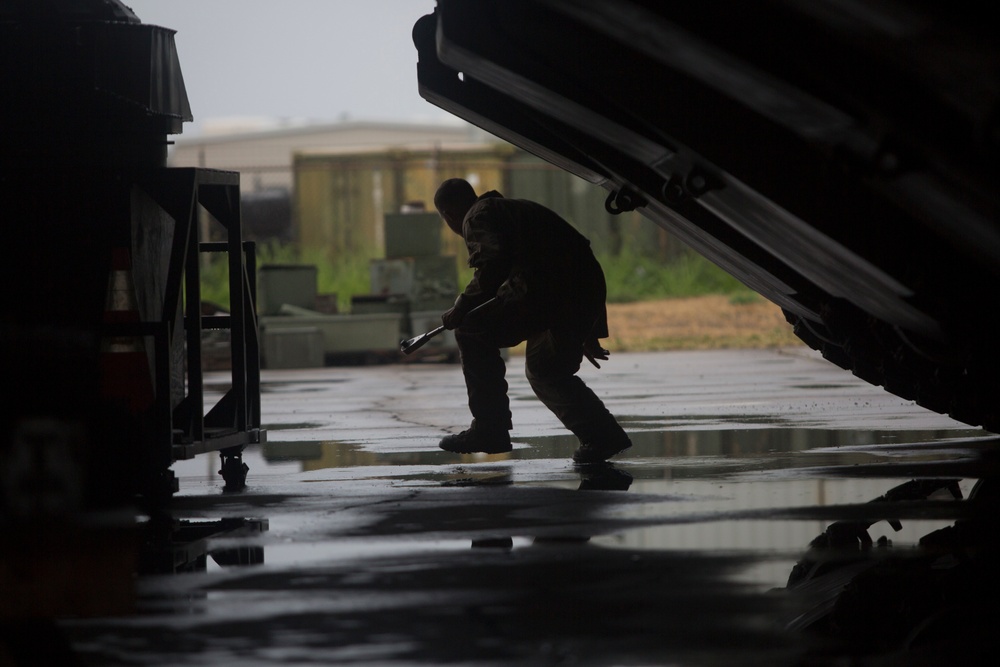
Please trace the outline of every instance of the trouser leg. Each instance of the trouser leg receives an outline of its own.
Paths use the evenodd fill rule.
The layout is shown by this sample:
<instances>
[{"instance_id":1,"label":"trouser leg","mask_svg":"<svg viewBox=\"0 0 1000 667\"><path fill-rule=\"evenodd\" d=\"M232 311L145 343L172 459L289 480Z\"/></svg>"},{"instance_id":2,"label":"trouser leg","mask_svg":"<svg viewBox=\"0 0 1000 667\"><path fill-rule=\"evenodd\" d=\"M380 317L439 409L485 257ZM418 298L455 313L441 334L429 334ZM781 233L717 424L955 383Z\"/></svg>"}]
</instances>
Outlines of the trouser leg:
<instances>
[{"instance_id":1,"label":"trouser leg","mask_svg":"<svg viewBox=\"0 0 1000 667\"><path fill-rule=\"evenodd\" d=\"M467 389L470 411L478 426L510 430L512 426L508 394L508 385L505 379L506 367L501 355L500 349L490 337L480 332L468 332L458 328L455 333Z\"/></svg>"},{"instance_id":2,"label":"trouser leg","mask_svg":"<svg viewBox=\"0 0 1000 667\"><path fill-rule=\"evenodd\" d=\"M526 375L533 390L538 397L556 416L560 421L584 443L597 442L619 432L625 433L601 400L577 375L582 359L582 341L571 333L551 329L528 338L526 350Z\"/></svg>"}]
</instances>

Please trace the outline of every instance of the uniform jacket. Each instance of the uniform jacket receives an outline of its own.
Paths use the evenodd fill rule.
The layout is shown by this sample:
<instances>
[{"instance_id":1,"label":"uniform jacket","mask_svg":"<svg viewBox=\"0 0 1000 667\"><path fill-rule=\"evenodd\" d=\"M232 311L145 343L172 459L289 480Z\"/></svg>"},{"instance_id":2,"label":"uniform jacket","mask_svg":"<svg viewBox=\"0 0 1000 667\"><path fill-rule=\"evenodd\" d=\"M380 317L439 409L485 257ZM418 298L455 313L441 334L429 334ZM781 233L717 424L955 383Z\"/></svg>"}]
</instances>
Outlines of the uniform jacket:
<instances>
[{"instance_id":1,"label":"uniform jacket","mask_svg":"<svg viewBox=\"0 0 1000 667\"><path fill-rule=\"evenodd\" d=\"M605 304L606 288L603 273L591 249L589 240L555 212L533 201L505 198L495 190L480 196L464 218L462 232L469 254L469 266L475 270L473 278L455 305L463 313L496 295L500 286L510 279L526 288L522 303L506 309L515 316L533 318L543 330L559 324L581 327L596 338L604 338L608 336Z\"/></svg>"}]
</instances>

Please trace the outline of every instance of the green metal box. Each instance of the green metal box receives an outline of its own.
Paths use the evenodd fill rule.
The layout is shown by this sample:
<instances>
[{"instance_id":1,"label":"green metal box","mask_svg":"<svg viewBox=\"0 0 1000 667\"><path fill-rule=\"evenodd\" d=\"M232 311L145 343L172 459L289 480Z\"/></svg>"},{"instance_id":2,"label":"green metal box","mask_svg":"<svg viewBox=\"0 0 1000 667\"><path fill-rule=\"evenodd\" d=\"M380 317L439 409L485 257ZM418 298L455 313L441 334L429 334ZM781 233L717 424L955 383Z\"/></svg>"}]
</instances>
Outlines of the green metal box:
<instances>
[{"instance_id":1,"label":"green metal box","mask_svg":"<svg viewBox=\"0 0 1000 667\"><path fill-rule=\"evenodd\" d=\"M430 256L440 255L442 250L442 229L445 223L437 213L393 213L384 215L385 253L387 258Z\"/></svg>"},{"instance_id":2,"label":"green metal box","mask_svg":"<svg viewBox=\"0 0 1000 667\"><path fill-rule=\"evenodd\" d=\"M316 326L294 326L268 328L262 337L262 364L264 368L273 369L305 368L320 367L324 366L325 346L323 332Z\"/></svg>"},{"instance_id":3,"label":"green metal box","mask_svg":"<svg viewBox=\"0 0 1000 667\"><path fill-rule=\"evenodd\" d=\"M421 256L401 258L372 260L370 267L371 289L372 294L392 294L405 296L411 304L411 310L431 309L443 301L447 303L453 302L459 292L457 264L454 256ZM435 303L425 308L424 304Z\"/></svg>"},{"instance_id":4,"label":"green metal box","mask_svg":"<svg viewBox=\"0 0 1000 667\"><path fill-rule=\"evenodd\" d=\"M317 285L317 267L313 265L262 265L258 272L258 292L257 297L258 315L278 315L282 305L287 304L303 308L314 309L316 305Z\"/></svg>"},{"instance_id":5,"label":"green metal box","mask_svg":"<svg viewBox=\"0 0 1000 667\"><path fill-rule=\"evenodd\" d=\"M410 308L409 300L406 296L389 294L385 295L372 295L354 295L351 299L351 314L360 315L378 313L396 313L402 316L408 316Z\"/></svg>"},{"instance_id":6,"label":"green metal box","mask_svg":"<svg viewBox=\"0 0 1000 667\"><path fill-rule=\"evenodd\" d=\"M322 332L325 355L334 355L348 353L373 351L380 352L399 352L399 347L402 315L395 313L376 313L363 315L302 315L261 317L259 321L262 330L266 336L280 329L308 327L313 327Z\"/></svg>"}]
</instances>

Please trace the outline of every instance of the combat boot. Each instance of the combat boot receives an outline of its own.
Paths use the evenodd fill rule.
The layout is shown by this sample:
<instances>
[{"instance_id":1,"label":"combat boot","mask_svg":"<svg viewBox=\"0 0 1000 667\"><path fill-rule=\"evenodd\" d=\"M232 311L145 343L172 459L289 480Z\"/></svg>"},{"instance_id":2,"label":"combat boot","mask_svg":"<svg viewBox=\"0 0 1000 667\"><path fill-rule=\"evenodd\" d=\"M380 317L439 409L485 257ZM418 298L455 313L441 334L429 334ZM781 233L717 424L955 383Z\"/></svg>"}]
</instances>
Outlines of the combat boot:
<instances>
[{"instance_id":1,"label":"combat boot","mask_svg":"<svg viewBox=\"0 0 1000 667\"><path fill-rule=\"evenodd\" d=\"M630 448L633 444L625 432L619 427L615 429L611 429L608 433L583 442L573 455L573 461L578 464L589 464L602 462Z\"/></svg>"},{"instance_id":2,"label":"combat boot","mask_svg":"<svg viewBox=\"0 0 1000 667\"><path fill-rule=\"evenodd\" d=\"M508 430L502 427L487 427L479 425L473 418L470 428L459 433L447 436L442 439L439 446L443 450L455 453L476 453L496 454L513 451Z\"/></svg>"}]
</instances>

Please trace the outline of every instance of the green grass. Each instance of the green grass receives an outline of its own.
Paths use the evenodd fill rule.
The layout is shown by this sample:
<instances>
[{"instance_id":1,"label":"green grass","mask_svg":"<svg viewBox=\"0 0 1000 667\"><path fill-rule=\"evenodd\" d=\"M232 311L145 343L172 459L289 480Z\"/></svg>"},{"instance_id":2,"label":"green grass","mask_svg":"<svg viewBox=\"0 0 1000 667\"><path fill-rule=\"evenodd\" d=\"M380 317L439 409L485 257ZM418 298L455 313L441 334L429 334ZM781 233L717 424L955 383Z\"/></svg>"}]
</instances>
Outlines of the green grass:
<instances>
[{"instance_id":1,"label":"green grass","mask_svg":"<svg viewBox=\"0 0 1000 667\"><path fill-rule=\"evenodd\" d=\"M760 298L734 278L698 254L691 252L669 263L631 253L598 257L606 275L609 302L619 303L668 298L678 298L716 294L729 295L732 303L750 303ZM340 312L349 312L351 296L370 293L370 261L377 253L359 253L331 260L322 249L308 249L301 252L291 245L266 244L257 246L257 268L267 264L311 264L317 266L317 291L321 294L336 293ZM211 263L202 266L202 299L223 305L228 303L228 272L224 255L210 255ZM466 285L473 273L459 261L459 285Z\"/></svg>"},{"instance_id":2,"label":"green grass","mask_svg":"<svg viewBox=\"0 0 1000 667\"><path fill-rule=\"evenodd\" d=\"M201 274L201 298L203 302L210 302L223 307L228 307L229 299L228 271L225 256L221 254L202 255Z\"/></svg>"},{"instance_id":3,"label":"green grass","mask_svg":"<svg viewBox=\"0 0 1000 667\"><path fill-rule=\"evenodd\" d=\"M754 294L740 282L700 255L692 252L668 263L628 253L615 256L605 256L599 258L605 273L608 290L608 302L621 303L656 299L689 297L716 294L737 295Z\"/></svg>"},{"instance_id":4,"label":"green grass","mask_svg":"<svg viewBox=\"0 0 1000 667\"><path fill-rule=\"evenodd\" d=\"M351 296L369 294L371 290L370 256L353 255L332 260L325 257L322 252L314 251L303 254L303 263L317 265L317 289L319 294L337 294L338 310L345 313L351 310Z\"/></svg>"}]
</instances>

